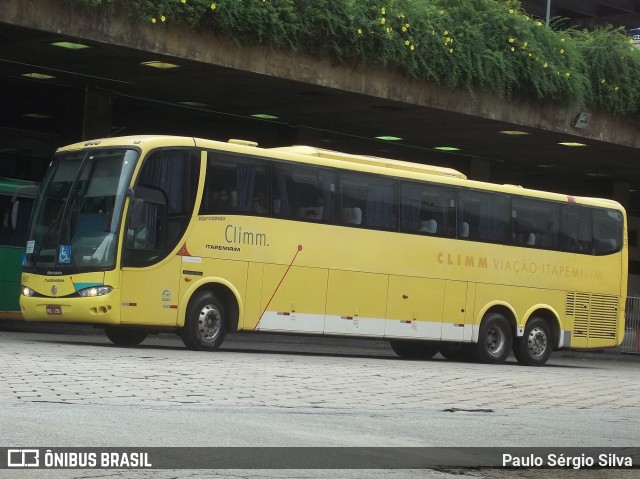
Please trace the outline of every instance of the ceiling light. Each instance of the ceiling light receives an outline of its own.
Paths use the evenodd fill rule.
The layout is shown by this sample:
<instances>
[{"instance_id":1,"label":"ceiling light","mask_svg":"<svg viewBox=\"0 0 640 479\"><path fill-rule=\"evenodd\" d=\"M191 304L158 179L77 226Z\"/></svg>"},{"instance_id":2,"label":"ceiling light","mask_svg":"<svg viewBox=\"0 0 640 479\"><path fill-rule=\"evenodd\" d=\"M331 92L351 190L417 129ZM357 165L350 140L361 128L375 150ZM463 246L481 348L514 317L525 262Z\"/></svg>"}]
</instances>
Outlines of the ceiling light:
<instances>
[{"instance_id":1,"label":"ceiling light","mask_svg":"<svg viewBox=\"0 0 640 479\"><path fill-rule=\"evenodd\" d=\"M209 106L206 104L201 102L189 101L183 101L179 103L182 105L193 107L204 107Z\"/></svg>"},{"instance_id":2,"label":"ceiling light","mask_svg":"<svg viewBox=\"0 0 640 479\"><path fill-rule=\"evenodd\" d=\"M51 45L67 49L76 50L88 48L90 48L89 46L79 43L70 42L64 41L59 41L61 42L57 42L51 43Z\"/></svg>"},{"instance_id":3,"label":"ceiling light","mask_svg":"<svg viewBox=\"0 0 640 479\"><path fill-rule=\"evenodd\" d=\"M251 116L255 118L268 120L272 120L279 119L279 117L273 115L260 113L258 114L252 114Z\"/></svg>"},{"instance_id":4,"label":"ceiling light","mask_svg":"<svg viewBox=\"0 0 640 479\"><path fill-rule=\"evenodd\" d=\"M530 133L522 131L514 130L504 130L499 132L502 134L514 136L529 135Z\"/></svg>"},{"instance_id":5,"label":"ceiling light","mask_svg":"<svg viewBox=\"0 0 640 479\"><path fill-rule=\"evenodd\" d=\"M389 141L399 141L403 140L402 138L394 136L386 135L382 135L384 136L376 136L375 138L380 140Z\"/></svg>"},{"instance_id":6,"label":"ceiling light","mask_svg":"<svg viewBox=\"0 0 640 479\"><path fill-rule=\"evenodd\" d=\"M57 77L51 75L39 73L26 73L21 75L24 77L42 80L47 80L56 78Z\"/></svg>"},{"instance_id":7,"label":"ceiling light","mask_svg":"<svg viewBox=\"0 0 640 479\"><path fill-rule=\"evenodd\" d=\"M456 147L442 146L437 146L439 147L435 147L432 149L443 151L459 151L460 149Z\"/></svg>"},{"instance_id":8,"label":"ceiling light","mask_svg":"<svg viewBox=\"0 0 640 479\"><path fill-rule=\"evenodd\" d=\"M145 62L141 62L141 65L147 66L160 69L170 69L179 67L179 65L161 61L147 61Z\"/></svg>"},{"instance_id":9,"label":"ceiling light","mask_svg":"<svg viewBox=\"0 0 640 479\"><path fill-rule=\"evenodd\" d=\"M27 113L22 115L24 117L35 119L43 119L52 118L50 117L52 116L38 113Z\"/></svg>"},{"instance_id":10,"label":"ceiling light","mask_svg":"<svg viewBox=\"0 0 640 479\"><path fill-rule=\"evenodd\" d=\"M538 164L537 167L542 168L552 168L556 166L552 164L551 164Z\"/></svg>"},{"instance_id":11,"label":"ceiling light","mask_svg":"<svg viewBox=\"0 0 640 479\"><path fill-rule=\"evenodd\" d=\"M574 147L589 146L583 143L571 142L561 142L557 144L570 147Z\"/></svg>"}]
</instances>

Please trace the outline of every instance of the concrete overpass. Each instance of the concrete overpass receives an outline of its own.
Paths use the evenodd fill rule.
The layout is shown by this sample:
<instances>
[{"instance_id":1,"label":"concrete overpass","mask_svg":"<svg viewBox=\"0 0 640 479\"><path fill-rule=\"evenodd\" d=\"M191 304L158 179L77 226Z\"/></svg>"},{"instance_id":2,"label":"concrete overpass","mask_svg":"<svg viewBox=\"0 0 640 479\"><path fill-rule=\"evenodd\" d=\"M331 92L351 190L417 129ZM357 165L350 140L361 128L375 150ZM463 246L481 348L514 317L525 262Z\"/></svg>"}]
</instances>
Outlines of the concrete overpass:
<instances>
[{"instance_id":1,"label":"concrete overpass","mask_svg":"<svg viewBox=\"0 0 640 479\"><path fill-rule=\"evenodd\" d=\"M591 111L578 122L581 111L548 105L507 102L490 93L454 90L409 78L392 69L349 62L338 63L327 57L312 57L266 46L240 47L211 33L168 25L160 28L101 10L76 9L63 0L2 0L0 7L0 86L3 107L0 111L0 175L42 176L54 147L83 139L119 134L156 133L184 134L223 140L234 137L254 140L265 146L303 144L453 167L466 173L469 177L573 194L612 197L627 205L631 215L640 215L640 138L637 121ZM615 17L619 25L632 25L638 15L638 1L553 1L563 15L573 7L578 22L595 22L600 16ZM522 4L536 15L542 2L526 1ZM165 69L150 67L148 62L166 62L177 66ZM61 48L59 41L87 46L77 49ZM584 147L568 147L559 143L583 143ZM390 141L377 138L390 136L402 139ZM637 221L633 219L631 230L637 231ZM457 148L445 153L440 147Z\"/></svg>"}]
</instances>

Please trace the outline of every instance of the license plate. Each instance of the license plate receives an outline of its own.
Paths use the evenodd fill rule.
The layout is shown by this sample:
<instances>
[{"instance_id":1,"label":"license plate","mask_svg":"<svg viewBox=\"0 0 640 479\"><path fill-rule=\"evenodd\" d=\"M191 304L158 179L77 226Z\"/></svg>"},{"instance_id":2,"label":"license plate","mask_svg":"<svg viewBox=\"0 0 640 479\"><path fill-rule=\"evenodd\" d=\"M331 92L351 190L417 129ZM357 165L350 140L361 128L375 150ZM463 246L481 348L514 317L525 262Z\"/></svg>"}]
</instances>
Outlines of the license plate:
<instances>
[{"instance_id":1,"label":"license plate","mask_svg":"<svg viewBox=\"0 0 640 479\"><path fill-rule=\"evenodd\" d=\"M61 306L59 305L47 305L46 308L46 313L49 314L62 314Z\"/></svg>"}]
</instances>

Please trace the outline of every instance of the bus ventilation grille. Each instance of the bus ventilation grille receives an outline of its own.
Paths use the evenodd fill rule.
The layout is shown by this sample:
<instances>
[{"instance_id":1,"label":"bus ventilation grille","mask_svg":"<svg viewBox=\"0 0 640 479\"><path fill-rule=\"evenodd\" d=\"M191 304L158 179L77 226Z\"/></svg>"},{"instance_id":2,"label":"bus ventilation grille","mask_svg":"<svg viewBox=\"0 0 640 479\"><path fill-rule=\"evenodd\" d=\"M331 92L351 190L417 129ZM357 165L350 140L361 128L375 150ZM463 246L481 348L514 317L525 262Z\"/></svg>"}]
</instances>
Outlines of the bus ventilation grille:
<instances>
[{"instance_id":1,"label":"bus ventilation grille","mask_svg":"<svg viewBox=\"0 0 640 479\"><path fill-rule=\"evenodd\" d=\"M577 337L599 339L611 339L616 337L617 327L619 297L612 295L581 293L583 292L568 292L566 300L566 315L574 318L574 335Z\"/></svg>"}]
</instances>

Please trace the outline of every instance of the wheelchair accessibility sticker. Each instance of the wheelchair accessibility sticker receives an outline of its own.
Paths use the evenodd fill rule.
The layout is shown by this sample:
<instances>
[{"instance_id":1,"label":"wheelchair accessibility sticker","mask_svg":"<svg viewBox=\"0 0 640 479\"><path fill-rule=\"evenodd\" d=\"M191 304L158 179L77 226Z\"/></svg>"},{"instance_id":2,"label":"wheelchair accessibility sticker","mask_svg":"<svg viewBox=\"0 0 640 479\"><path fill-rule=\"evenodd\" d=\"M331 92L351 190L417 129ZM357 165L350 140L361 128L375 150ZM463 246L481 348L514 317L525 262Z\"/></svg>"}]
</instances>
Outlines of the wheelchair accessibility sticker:
<instances>
[{"instance_id":1,"label":"wheelchair accessibility sticker","mask_svg":"<svg viewBox=\"0 0 640 479\"><path fill-rule=\"evenodd\" d=\"M71 249L70 245L60 245L59 253L59 257L58 259L59 263L70 263L71 261Z\"/></svg>"}]
</instances>

